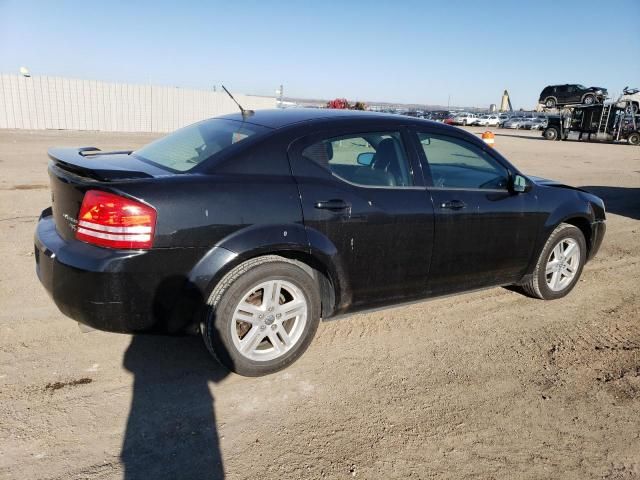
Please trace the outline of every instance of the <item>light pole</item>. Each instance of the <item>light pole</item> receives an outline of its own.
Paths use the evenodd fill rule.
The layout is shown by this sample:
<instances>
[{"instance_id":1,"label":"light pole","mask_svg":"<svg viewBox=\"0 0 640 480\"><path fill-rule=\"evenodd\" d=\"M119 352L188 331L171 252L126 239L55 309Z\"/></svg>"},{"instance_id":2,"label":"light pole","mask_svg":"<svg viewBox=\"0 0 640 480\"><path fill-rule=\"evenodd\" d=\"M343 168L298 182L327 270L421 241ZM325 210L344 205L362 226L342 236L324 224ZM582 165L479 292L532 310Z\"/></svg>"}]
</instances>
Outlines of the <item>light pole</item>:
<instances>
[{"instance_id":1,"label":"light pole","mask_svg":"<svg viewBox=\"0 0 640 480\"><path fill-rule=\"evenodd\" d=\"M282 83L279 88L275 92L278 97L278 100L279 108L284 108L283 103L283 93L284 91Z\"/></svg>"}]
</instances>

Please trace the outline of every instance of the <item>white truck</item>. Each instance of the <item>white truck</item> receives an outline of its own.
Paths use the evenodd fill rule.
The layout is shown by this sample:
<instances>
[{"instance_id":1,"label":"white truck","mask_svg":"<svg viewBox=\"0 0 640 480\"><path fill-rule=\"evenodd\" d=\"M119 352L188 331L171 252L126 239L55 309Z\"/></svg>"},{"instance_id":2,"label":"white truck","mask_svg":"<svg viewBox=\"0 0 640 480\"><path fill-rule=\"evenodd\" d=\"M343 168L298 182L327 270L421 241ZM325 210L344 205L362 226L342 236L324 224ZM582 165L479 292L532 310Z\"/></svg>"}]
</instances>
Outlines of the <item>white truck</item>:
<instances>
[{"instance_id":1,"label":"white truck","mask_svg":"<svg viewBox=\"0 0 640 480\"><path fill-rule=\"evenodd\" d=\"M472 113L466 112L461 112L456 115L456 116L454 120L454 124L457 125L461 125L463 126L470 125L477 119L477 115Z\"/></svg>"}]
</instances>

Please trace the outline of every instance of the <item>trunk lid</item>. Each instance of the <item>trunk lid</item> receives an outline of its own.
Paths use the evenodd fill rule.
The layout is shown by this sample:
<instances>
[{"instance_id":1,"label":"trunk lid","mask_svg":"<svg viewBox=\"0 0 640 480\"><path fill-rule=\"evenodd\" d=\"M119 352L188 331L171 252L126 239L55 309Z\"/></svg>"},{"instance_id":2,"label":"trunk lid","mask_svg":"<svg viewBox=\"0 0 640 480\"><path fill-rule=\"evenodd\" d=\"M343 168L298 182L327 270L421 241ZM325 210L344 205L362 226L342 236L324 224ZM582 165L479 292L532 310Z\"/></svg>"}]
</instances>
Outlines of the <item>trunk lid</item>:
<instances>
[{"instance_id":1,"label":"trunk lid","mask_svg":"<svg viewBox=\"0 0 640 480\"><path fill-rule=\"evenodd\" d=\"M83 147L81 148L53 148L48 151L50 159L49 170L52 205L52 210L57 230L61 237L67 240L74 239L78 220L78 214L86 191L90 189L104 189L115 182L138 179L154 178L158 176L171 175L168 171L147 163L133 156L128 152L103 152L94 147Z\"/></svg>"}]
</instances>

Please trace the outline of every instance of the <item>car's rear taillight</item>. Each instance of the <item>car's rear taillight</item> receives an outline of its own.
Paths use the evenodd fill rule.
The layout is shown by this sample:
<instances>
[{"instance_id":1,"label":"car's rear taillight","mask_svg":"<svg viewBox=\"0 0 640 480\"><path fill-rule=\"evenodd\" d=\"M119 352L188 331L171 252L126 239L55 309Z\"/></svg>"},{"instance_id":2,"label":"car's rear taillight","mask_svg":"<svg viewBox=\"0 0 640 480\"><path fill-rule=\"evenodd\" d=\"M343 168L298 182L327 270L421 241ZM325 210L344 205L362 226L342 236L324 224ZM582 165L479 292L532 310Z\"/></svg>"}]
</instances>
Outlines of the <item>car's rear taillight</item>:
<instances>
[{"instance_id":1,"label":"car's rear taillight","mask_svg":"<svg viewBox=\"0 0 640 480\"><path fill-rule=\"evenodd\" d=\"M106 247L122 249L147 249L152 247L156 221L156 210L148 205L115 194L94 190L90 190L85 193L79 214L76 235L76 239L89 243Z\"/></svg>"}]
</instances>

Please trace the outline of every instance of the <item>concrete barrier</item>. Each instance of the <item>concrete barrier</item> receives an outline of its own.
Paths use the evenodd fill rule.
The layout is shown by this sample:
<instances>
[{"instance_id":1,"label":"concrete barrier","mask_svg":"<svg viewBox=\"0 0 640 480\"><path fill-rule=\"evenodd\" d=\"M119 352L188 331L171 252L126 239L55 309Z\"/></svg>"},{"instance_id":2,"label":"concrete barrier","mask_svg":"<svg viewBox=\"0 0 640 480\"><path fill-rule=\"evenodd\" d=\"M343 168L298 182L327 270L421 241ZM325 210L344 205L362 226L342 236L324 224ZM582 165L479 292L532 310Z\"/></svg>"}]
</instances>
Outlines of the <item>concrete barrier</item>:
<instances>
[{"instance_id":1,"label":"concrete barrier","mask_svg":"<svg viewBox=\"0 0 640 480\"><path fill-rule=\"evenodd\" d=\"M168 132L203 119L238 111L237 107L224 92L149 85L127 84L44 76L27 77L9 74L0 74L0 128L17 129L60 129L135 132ZM276 98L243 95L234 93L235 98L247 109L264 109L276 107Z\"/></svg>"}]
</instances>

